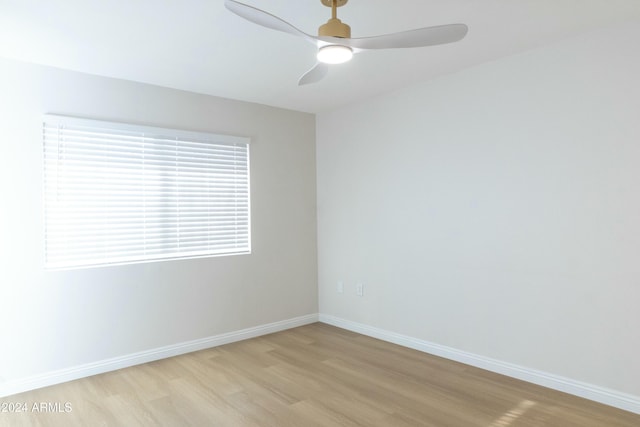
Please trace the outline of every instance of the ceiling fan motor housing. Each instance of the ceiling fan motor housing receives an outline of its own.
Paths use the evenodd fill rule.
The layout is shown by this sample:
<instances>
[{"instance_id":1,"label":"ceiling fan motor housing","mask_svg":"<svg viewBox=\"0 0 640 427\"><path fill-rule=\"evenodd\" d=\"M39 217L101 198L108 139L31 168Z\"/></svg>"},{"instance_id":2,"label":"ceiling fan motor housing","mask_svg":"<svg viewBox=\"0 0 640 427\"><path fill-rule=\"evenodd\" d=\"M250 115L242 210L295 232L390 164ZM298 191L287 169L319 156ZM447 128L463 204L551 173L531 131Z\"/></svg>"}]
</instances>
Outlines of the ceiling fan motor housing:
<instances>
[{"instance_id":1,"label":"ceiling fan motor housing","mask_svg":"<svg viewBox=\"0 0 640 427\"><path fill-rule=\"evenodd\" d=\"M331 18L323 25L319 27L318 34L320 36L332 37L347 38L351 38L351 30L350 26L344 23L339 19L335 18Z\"/></svg>"}]
</instances>

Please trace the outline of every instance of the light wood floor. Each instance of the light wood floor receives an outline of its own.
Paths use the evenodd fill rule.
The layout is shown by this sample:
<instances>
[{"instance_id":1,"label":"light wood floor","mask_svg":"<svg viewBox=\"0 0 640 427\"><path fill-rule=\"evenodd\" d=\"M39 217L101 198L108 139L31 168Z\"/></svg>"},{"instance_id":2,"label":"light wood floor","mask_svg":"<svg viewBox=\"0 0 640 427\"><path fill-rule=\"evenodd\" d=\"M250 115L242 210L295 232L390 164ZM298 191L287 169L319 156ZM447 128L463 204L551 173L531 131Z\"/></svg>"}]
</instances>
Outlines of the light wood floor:
<instances>
[{"instance_id":1,"label":"light wood floor","mask_svg":"<svg viewBox=\"0 0 640 427\"><path fill-rule=\"evenodd\" d=\"M304 427L327 426L400 427L409 426L456 427L511 427L534 426L583 427L640 427L640 416L377 340L323 324L317 323L287 331L125 369L0 399L0 403L26 402L30 410L26 413L0 413L0 426L220 426L241 427L245 426ZM64 411L64 403L69 402L71 412L41 413L31 411L33 403L52 403Z\"/></svg>"}]
</instances>

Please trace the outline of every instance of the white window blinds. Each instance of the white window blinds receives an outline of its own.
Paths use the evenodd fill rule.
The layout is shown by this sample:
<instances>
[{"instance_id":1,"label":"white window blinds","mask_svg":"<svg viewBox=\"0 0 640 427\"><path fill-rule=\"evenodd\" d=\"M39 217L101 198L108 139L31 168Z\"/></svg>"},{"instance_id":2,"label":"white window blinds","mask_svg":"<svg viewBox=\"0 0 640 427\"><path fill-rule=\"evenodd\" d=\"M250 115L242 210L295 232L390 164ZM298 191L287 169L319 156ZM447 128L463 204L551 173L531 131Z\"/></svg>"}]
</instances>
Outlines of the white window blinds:
<instances>
[{"instance_id":1,"label":"white window blinds","mask_svg":"<svg viewBox=\"0 0 640 427\"><path fill-rule=\"evenodd\" d=\"M250 253L249 151L248 138L243 138L86 120L56 116L45 116L43 124L45 216L45 245L46 267L50 269L71 268L178 258Z\"/></svg>"}]
</instances>

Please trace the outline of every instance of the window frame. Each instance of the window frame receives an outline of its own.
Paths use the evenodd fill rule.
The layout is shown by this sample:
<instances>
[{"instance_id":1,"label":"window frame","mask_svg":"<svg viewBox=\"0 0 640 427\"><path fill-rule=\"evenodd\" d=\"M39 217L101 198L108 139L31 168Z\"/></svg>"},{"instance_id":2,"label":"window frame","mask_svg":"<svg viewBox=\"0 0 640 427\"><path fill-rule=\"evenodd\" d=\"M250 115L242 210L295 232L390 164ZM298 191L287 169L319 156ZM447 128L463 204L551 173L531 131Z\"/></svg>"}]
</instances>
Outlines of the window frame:
<instances>
[{"instance_id":1,"label":"window frame","mask_svg":"<svg viewBox=\"0 0 640 427\"><path fill-rule=\"evenodd\" d=\"M225 135L168 128L107 121L49 114L45 114L42 120L43 178L43 198L44 210L43 215L44 231L44 239L45 243L44 254L45 270L63 270L89 268L109 266L166 261L183 259L204 258L223 256L240 255L251 254L251 199L250 146L250 138L238 136ZM155 172L162 171L163 183L154 185L159 193L154 193L150 190L147 190L147 186L143 184L143 189L133 190L133 193L142 197L147 197L151 194L154 199L170 198L172 200L178 200L176 203L178 207L161 207L156 210L147 207L146 202L142 200L120 194L112 193L115 197L128 197L131 201L132 211L135 211L135 204L144 203L145 209L143 216L155 214L164 219L156 221L164 224L165 218L175 218L174 226L177 230L172 238L162 237L158 237L160 242L157 246L174 247L174 250L158 251L157 247L155 250L147 249L147 238L145 237L144 242L131 245L139 248L129 254L126 251L118 256L115 255L97 255L92 258L82 260L82 255L76 258L70 257L65 261L59 261L65 257L61 255L57 258L53 254L54 243L60 241L52 238L53 233L61 233L62 231L54 229L55 220L51 218L56 214L52 214L52 210L61 209L64 211L59 205L64 204L57 199L52 202L52 199L60 194L51 195L51 190L62 188L60 182L59 176L51 177L53 165L55 162L55 167L60 167L60 142L51 142L50 138L51 129L57 129L59 133L68 132L69 127L82 129L95 130L96 135L112 138L117 138L122 137L123 144L130 143L140 145L144 148L130 148L132 158L129 158L131 165L131 174L143 179L154 179L146 174L154 168L149 166L149 160L145 160L144 153L146 149L151 153L152 150L168 152L167 148L170 144L175 143L176 150L175 159L175 172L171 172L171 159L171 154L161 155L166 159L162 161L164 169L159 168ZM201 190L203 195L201 199L196 200L206 202L208 206L212 206L212 192L218 191L222 191L222 187L228 188L230 186L235 189L235 206L230 209L225 204L225 212L229 210L233 212L231 215L235 215L236 221L235 225L225 226L225 230L233 229L234 236L244 236L244 231L246 231L246 244L244 244L244 239L236 240L243 243L233 248L226 249L221 246L212 249L193 251L184 250L180 248L181 242L187 241L187 237L180 237L180 223L186 221L180 219L186 217L185 213L180 216L180 201L181 182L183 186L182 191L183 199L194 200L192 195L197 193L190 191L186 197L184 188L191 190L190 184L184 184L184 182L198 180L197 185L200 187L206 187L206 190ZM226 153L224 147L233 148L233 153L239 153L238 168L231 167L227 164L223 174L214 179L212 175L221 174L221 169L211 169L216 171L210 172L207 166L203 167L202 163L222 163L220 154L213 157L207 157L203 153L201 158L193 154L194 150L200 151L211 154L215 149L211 147L221 147L221 152ZM206 236L211 236L211 228L210 224L217 224L216 228L223 227L220 222L217 223L210 218L217 216L216 214L220 215L220 205L205 215L198 213L198 217L202 216L207 217L206 224L209 224L209 230ZM190 243L199 241L198 227L202 227L205 222L192 222L195 231L191 232L191 236ZM110 153L112 149L108 142L102 141L103 146L108 146L107 148L101 150L94 148L88 150L103 151L106 153L104 158L114 157ZM150 233L158 232L163 229L165 233L169 233L171 226L165 224L153 229ZM56 144L58 159L52 161L51 144ZM122 167L121 163L115 163L104 166L113 172L113 169ZM71 186L76 185L80 182L82 185L82 179L90 179L83 175L76 179L80 181L72 181ZM147 231L152 229L151 226L147 227L147 222L145 218L144 223L144 231L142 234L146 235ZM88 202L84 207L87 211L95 207ZM206 178L210 182L215 182L214 184L205 186L202 184ZM220 176L225 177L232 176L231 180L226 183L220 184L227 179ZM93 232L100 234L103 230L96 227ZM81 158L86 154L81 154L80 150L74 154ZM167 239L171 239L175 240L176 244L166 243ZM75 246L69 252L78 251L79 247ZM91 249L100 252L96 245L91 247ZM89 221L93 218L89 215L83 219ZM242 195L238 197L238 188L243 188L240 192ZM184 171L188 168L189 179L184 177L188 174ZM197 161L197 168L190 167ZM167 213L173 210L176 211L175 215ZM231 200L232 196L227 196L224 200ZM82 203L78 200L74 199L72 203ZM138 161L140 169L134 168ZM120 159L127 159L118 153ZM135 185L134 178L130 178L133 183L130 185ZM111 250L105 250L105 254L111 253ZM134 234L139 237L140 232L134 232ZM83 167L88 168L91 166L89 163ZM234 192L233 190L226 190L230 194ZM192 209L202 209L202 207L198 206ZM145 254L139 253L141 247ZM173 196L166 196L166 193L171 193ZM60 214L59 218L64 218L64 214ZM109 235L110 230L102 234ZM94 172L87 172L88 177ZM114 225L118 220L111 220ZM226 233L226 231L216 231L219 233ZM150 252L156 252L152 254L147 254L147 250ZM201 151L197 146L204 147ZM75 190L66 189L71 193ZM136 157L142 155L142 160ZM225 162L230 157L225 156ZM193 169L198 169L197 171L192 173ZM118 151L118 148L114 148L113 151ZM185 206L188 202L182 201ZM110 143L115 144L111 138ZM82 205L78 205L81 211ZM246 218L246 224L244 224L244 218ZM65 226L69 229L73 226ZM109 237L101 237L108 240ZM185 151L189 154L188 159ZM76 212L69 209L69 212ZM109 160L105 160L106 165ZM228 171L233 169L233 173ZM170 187L170 191L165 189ZM122 232L122 236L127 235ZM154 233L154 237L159 236ZM139 222L138 214L136 217ZM239 216L242 220L238 221ZM171 221L166 220L167 224ZM161 140L162 143L156 142ZM93 144L91 141L88 145ZM126 151L126 147L122 150ZM55 180L55 184L51 183ZM96 193L100 192L96 189ZM92 195L86 197L91 198ZM82 198L83 196L75 196ZM232 201L230 205L234 205ZM147 156L151 157L150 153ZM82 143L75 143L77 145ZM160 180L155 179L156 182ZM109 196L108 199L113 198ZM208 241L212 240L210 237ZM116 200L121 201L119 198ZM170 176L170 178L165 177ZM53 260L58 259L58 261Z\"/></svg>"}]
</instances>

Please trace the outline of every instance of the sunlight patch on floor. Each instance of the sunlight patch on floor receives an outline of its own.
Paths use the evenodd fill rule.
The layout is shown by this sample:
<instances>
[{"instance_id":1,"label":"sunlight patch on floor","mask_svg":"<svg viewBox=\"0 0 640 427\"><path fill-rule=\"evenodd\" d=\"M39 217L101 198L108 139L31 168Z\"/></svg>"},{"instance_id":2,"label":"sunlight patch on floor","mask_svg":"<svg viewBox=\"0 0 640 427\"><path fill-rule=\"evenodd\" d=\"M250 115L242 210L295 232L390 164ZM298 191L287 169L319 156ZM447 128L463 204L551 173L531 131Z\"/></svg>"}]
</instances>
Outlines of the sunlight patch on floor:
<instances>
[{"instance_id":1,"label":"sunlight patch on floor","mask_svg":"<svg viewBox=\"0 0 640 427\"><path fill-rule=\"evenodd\" d=\"M524 400L515 407L491 423L489 427L505 427L509 426L531 408L537 404L532 401L528 400Z\"/></svg>"}]
</instances>

